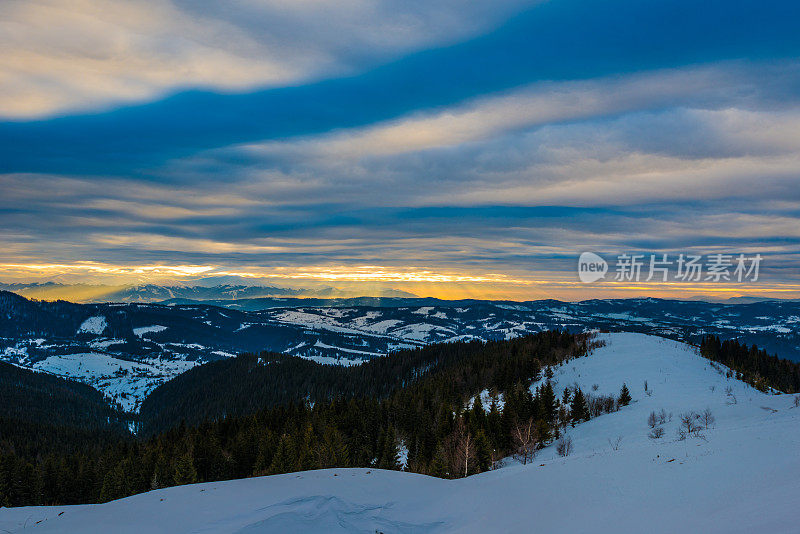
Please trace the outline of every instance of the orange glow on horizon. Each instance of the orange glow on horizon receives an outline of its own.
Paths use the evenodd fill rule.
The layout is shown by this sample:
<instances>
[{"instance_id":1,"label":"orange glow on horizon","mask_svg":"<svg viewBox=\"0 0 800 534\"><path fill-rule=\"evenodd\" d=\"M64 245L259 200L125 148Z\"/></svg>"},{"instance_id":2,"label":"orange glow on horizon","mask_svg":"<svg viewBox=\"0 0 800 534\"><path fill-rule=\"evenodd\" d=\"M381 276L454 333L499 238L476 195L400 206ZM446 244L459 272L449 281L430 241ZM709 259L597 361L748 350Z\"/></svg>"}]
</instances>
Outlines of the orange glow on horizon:
<instances>
[{"instance_id":1,"label":"orange glow on horizon","mask_svg":"<svg viewBox=\"0 0 800 534\"><path fill-rule=\"evenodd\" d=\"M423 297L432 297L449 300L464 299L521 300L553 299L572 301L596 298L628 298L637 297L682 298L705 296L720 298L751 296L786 298L800 298L800 284L786 283L731 284L697 283L687 284L678 282L633 284L610 281L588 284L581 283L574 272L533 272L513 276L495 273L457 272L443 270L403 268L377 265L347 266L321 266L247 271L210 265L117 265L98 262L78 262L74 263L18 263L0 264L0 280L7 282L60 282L66 285L35 288L21 293L34 298L47 299L59 298L80 301L98 298L122 287L145 284L172 284L191 285L201 278L228 277L238 278L250 285L275 285L312 290L335 285L334 296L367 296L382 295L391 290L399 290Z\"/></svg>"}]
</instances>

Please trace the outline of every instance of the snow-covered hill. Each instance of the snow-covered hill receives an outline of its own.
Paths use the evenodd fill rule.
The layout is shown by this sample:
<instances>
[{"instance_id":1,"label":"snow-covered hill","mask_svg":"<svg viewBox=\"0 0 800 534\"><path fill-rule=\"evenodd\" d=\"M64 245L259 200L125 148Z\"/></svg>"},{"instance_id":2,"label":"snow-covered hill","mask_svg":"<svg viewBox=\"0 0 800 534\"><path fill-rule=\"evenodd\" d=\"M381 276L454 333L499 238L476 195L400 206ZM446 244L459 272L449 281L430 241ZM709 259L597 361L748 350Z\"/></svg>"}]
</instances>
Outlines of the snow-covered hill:
<instances>
[{"instance_id":1,"label":"snow-covered hill","mask_svg":"<svg viewBox=\"0 0 800 534\"><path fill-rule=\"evenodd\" d=\"M629 387L634 401L619 411L599 417L568 430L575 448L567 458L558 455L553 444L541 451L534 462L524 466L510 459L501 469L458 480L442 480L413 474L365 469L333 469L179 487L155 491L101 505L0 509L0 530L12 532L71 533L162 533L383 532L770 532L797 532L800 515L797 505L800 486L800 408L794 406L794 396L765 394L727 376L726 370L698 356L692 347L660 338L636 334L604 334L605 346L555 369L556 391L577 383L590 394L617 393L623 382ZM715 416L715 423L682 441L676 436L681 414L708 410ZM649 439L648 414L665 410L664 437Z\"/></svg>"}]
</instances>

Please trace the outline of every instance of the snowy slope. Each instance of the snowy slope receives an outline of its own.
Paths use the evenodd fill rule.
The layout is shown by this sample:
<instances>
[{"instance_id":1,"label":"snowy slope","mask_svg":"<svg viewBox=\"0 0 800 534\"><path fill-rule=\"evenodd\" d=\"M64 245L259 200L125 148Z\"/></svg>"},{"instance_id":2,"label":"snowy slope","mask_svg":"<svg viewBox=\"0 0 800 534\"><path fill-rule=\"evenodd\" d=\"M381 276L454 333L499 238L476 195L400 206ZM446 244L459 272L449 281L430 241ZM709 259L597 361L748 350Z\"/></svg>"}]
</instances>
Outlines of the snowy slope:
<instances>
[{"instance_id":1,"label":"snowy slope","mask_svg":"<svg viewBox=\"0 0 800 534\"><path fill-rule=\"evenodd\" d=\"M718 372L710 363L696 355L692 347L640 334L605 334L606 346L554 370L558 390L577 381L587 392L617 392L623 381L629 385L634 403L570 430L576 449L568 458L556 456L553 445L542 451L533 463L524 466L510 460L505 468L459 480L448 481L407 473L362 469L334 469L180 487L155 491L102 505L63 507L32 507L0 510L0 530L12 532L72 533L230 533L247 534L279 532L699 532L798 532L800 483L800 408L795 408L791 395L765 395ZM675 439L679 413L709 407L717 418L702 438ZM661 440L648 440L647 414L662 408L675 414ZM736 395L735 405L724 391L729 385ZM623 436L616 451L607 441ZM644 379L653 395L643 393Z\"/></svg>"}]
</instances>

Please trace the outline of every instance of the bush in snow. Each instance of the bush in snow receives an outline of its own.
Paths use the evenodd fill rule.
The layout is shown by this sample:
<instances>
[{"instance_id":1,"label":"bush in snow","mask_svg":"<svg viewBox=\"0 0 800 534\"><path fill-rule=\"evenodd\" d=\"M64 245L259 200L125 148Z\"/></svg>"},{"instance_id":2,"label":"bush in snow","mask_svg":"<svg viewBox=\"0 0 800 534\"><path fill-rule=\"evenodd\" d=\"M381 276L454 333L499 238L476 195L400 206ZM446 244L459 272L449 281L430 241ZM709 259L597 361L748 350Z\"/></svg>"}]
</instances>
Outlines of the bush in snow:
<instances>
[{"instance_id":1,"label":"bush in snow","mask_svg":"<svg viewBox=\"0 0 800 534\"><path fill-rule=\"evenodd\" d=\"M735 395L731 386L727 386L725 390L726 395L727 399L727 404L732 405L737 404L737 399Z\"/></svg>"},{"instance_id":2,"label":"bush in snow","mask_svg":"<svg viewBox=\"0 0 800 534\"><path fill-rule=\"evenodd\" d=\"M678 440L685 440L687 436L693 436L701 437L698 432L703 428L699 423L702 417L693 411L680 414L680 422L677 431L677 436Z\"/></svg>"},{"instance_id":3,"label":"bush in snow","mask_svg":"<svg viewBox=\"0 0 800 534\"><path fill-rule=\"evenodd\" d=\"M653 428L647 436L651 439L658 439L662 437L663 437L665 432L663 427L658 426L658 427Z\"/></svg>"},{"instance_id":4,"label":"bush in snow","mask_svg":"<svg viewBox=\"0 0 800 534\"><path fill-rule=\"evenodd\" d=\"M590 393L585 393L584 395L589 418L597 417L605 413L611 413L618 410L617 400L614 396L606 395L595 396Z\"/></svg>"},{"instance_id":5,"label":"bush in snow","mask_svg":"<svg viewBox=\"0 0 800 534\"><path fill-rule=\"evenodd\" d=\"M655 411L651 411L648 417L647 421L648 425L651 429L656 427L658 423L658 419Z\"/></svg>"},{"instance_id":6,"label":"bush in snow","mask_svg":"<svg viewBox=\"0 0 800 534\"><path fill-rule=\"evenodd\" d=\"M715 418L710 409L711 408L706 408L700 415L700 419L705 429L707 429L715 423Z\"/></svg>"},{"instance_id":7,"label":"bush in snow","mask_svg":"<svg viewBox=\"0 0 800 534\"><path fill-rule=\"evenodd\" d=\"M573 444L572 439L569 435L564 435L557 441L556 445L556 449L559 456L565 457L570 455L573 449Z\"/></svg>"},{"instance_id":8,"label":"bush in snow","mask_svg":"<svg viewBox=\"0 0 800 534\"><path fill-rule=\"evenodd\" d=\"M661 425L667 422L668 416L665 410L663 408L658 412L652 411L648 417L647 421L649 427L653 428L659 425ZM671 421L671 413L669 418Z\"/></svg>"}]
</instances>

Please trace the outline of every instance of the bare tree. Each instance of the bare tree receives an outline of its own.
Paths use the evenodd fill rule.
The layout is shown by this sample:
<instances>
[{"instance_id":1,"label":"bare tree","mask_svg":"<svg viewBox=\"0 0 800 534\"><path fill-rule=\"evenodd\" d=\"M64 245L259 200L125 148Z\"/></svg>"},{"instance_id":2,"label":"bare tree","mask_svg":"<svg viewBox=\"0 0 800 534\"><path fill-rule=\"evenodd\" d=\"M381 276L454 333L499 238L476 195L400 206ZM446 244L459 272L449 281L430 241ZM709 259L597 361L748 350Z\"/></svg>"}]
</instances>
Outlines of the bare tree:
<instances>
[{"instance_id":1,"label":"bare tree","mask_svg":"<svg viewBox=\"0 0 800 534\"><path fill-rule=\"evenodd\" d=\"M558 408L557 413L557 418L559 427L563 430L567 427L571 420L570 413L567 408L565 404L561 404Z\"/></svg>"},{"instance_id":2,"label":"bare tree","mask_svg":"<svg viewBox=\"0 0 800 534\"><path fill-rule=\"evenodd\" d=\"M707 429L715 423L715 418L713 414L710 409L711 408L706 408L700 415L700 419L705 429Z\"/></svg>"},{"instance_id":3,"label":"bare tree","mask_svg":"<svg viewBox=\"0 0 800 534\"><path fill-rule=\"evenodd\" d=\"M447 460L450 468L450 472L454 477L467 476L476 459L475 440L468 431L462 417L459 417L456 422L456 426L454 432L445 440L444 447Z\"/></svg>"},{"instance_id":4,"label":"bare tree","mask_svg":"<svg viewBox=\"0 0 800 534\"><path fill-rule=\"evenodd\" d=\"M648 435L649 438L653 439L657 439L662 438L665 432L663 427L658 426L658 427L653 428L649 434Z\"/></svg>"},{"instance_id":5,"label":"bare tree","mask_svg":"<svg viewBox=\"0 0 800 534\"><path fill-rule=\"evenodd\" d=\"M663 408L657 414L658 418L658 422L659 424L663 424L667 422L668 417L666 412ZM669 417L670 422L672 418L672 414L670 412Z\"/></svg>"},{"instance_id":6,"label":"bare tree","mask_svg":"<svg viewBox=\"0 0 800 534\"><path fill-rule=\"evenodd\" d=\"M680 422L677 431L678 440L685 440L687 436L696 435L701 430L701 426L697 422L701 417L693 411L679 415Z\"/></svg>"},{"instance_id":7,"label":"bare tree","mask_svg":"<svg viewBox=\"0 0 800 534\"><path fill-rule=\"evenodd\" d=\"M654 428L667 422L667 415L666 411L662 408L659 412L652 411L648 417L647 421L649 426L652 428Z\"/></svg>"},{"instance_id":8,"label":"bare tree","mask_svg":"<svg viewBox=\"0 0 800 534\"><path fill-rule=\"evenodd\" d=\"M725 390L725 391L727 398L727 404L732 405L737 404L737 399L735 395L731 386L727 386Z\"/></svg>"},{"instance_id":9,"label":"bare tree","mask_svg":"<svg viewBox=\"0 0 800 534\"><path fill-rule=\"evenodd\" d=\"M474 440L469 432L468 433L465 428L460 434L460 438L458 442L457 453L457 459L459 463L459 467L463 469L462 476L466 477L468 474L470 465L475 459L475 447Z\"/></svg>"},{"instance_id":10,"label":"bare tree","mask_svg":"<svg viewBox=\"0 0 800 534\"><path fill-rule=\"evenodd\" d=\"M567 435L563 435L556 443L556 449L559 456L565 457L570 455L572 451L573 447L573 443L571 437Z\"/></svg>"},{"instance_id":11,"label":"bare tree","mask_svg":"<svg viewBox=\"0 0 800 534\"><path fill-rule=\"evenodd\" d=\"M538 444L538 434L532 418L523 423L518 422L512 430L514 453L515 457L525 465L535 457L536 451Z\"/></svg>"},{"instance_id":12,"label":"bare tree","mask_svg":"<svg viewBox=\"0 0 800 534\"><path fill-rule=\"evenodd\" d=\"M658 423L658 417L655 411L651 411L648 417L647 422L649 427L652 428L656 427Z\"/></svg>"},{"instance_id":13,"label":"bare tree","mask_svg":"<svg viewBox=\"0 0 800 534\"><path fill-rule=\"evenodd\" d=\"M611 446L612 450L616 451L619 450L622 439L623 439L622 436L618 436L615 440L608 439L609 445Z\"/></svg>"}]
</instances>

